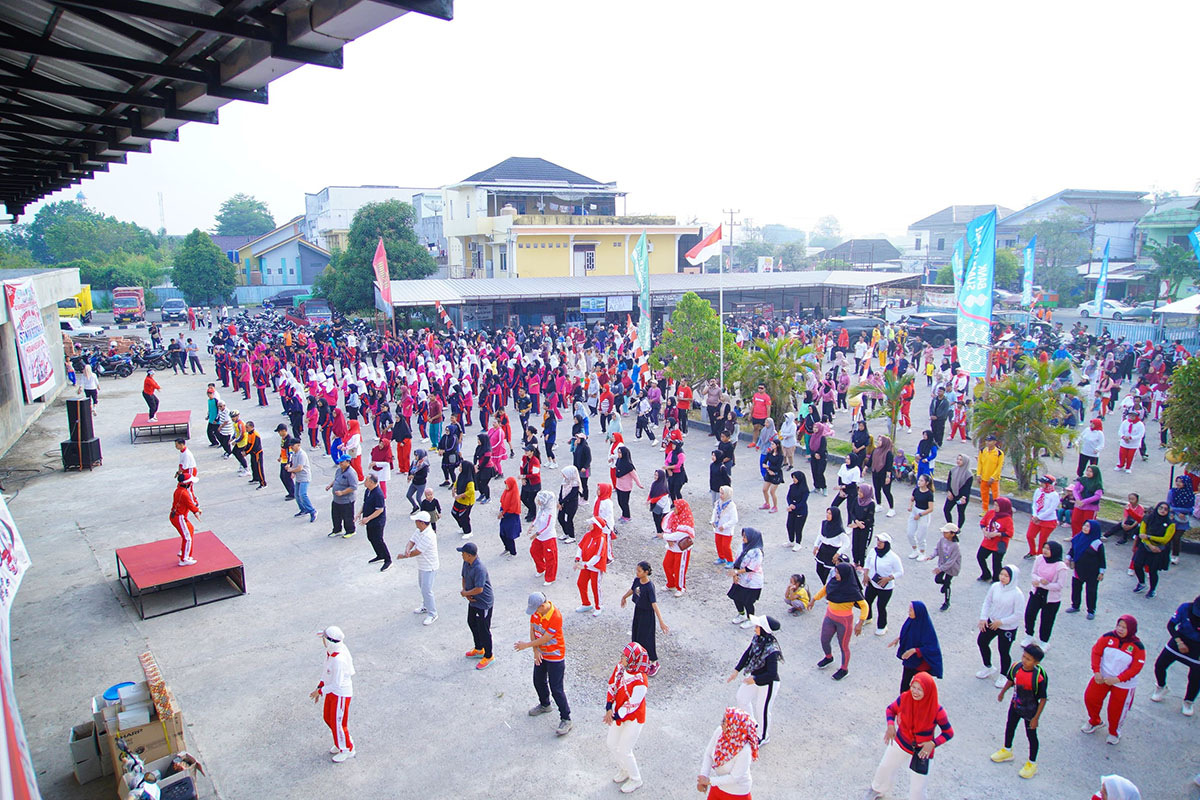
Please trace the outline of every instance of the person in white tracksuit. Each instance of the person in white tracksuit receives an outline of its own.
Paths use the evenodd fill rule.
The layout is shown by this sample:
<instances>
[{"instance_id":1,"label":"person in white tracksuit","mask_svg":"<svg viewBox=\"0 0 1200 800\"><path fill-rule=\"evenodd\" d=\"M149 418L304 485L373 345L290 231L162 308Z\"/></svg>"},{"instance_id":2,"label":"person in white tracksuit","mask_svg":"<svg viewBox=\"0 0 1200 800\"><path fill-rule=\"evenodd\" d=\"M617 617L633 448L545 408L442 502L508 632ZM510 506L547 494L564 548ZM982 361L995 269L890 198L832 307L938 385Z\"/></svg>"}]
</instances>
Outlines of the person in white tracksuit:
<instances>
[{"instance_id":1,"label":"person in white tracksuit","mask_svg":"<svg viewBox=\"0 0 1200 800\"><path fill-rule=\"evenodd\" d=\"M326 654L323 676L317 687L309 696L315 702L320 702L324 696L323 718L333 734L334 744L330 751L334 763L341 763L357 755L348 730L349 707L352 696L352 677L355 672L351 655L346 647L341 629L336 626L329 626L319 633L325 646Z\"/></svg>"}]
</instances>

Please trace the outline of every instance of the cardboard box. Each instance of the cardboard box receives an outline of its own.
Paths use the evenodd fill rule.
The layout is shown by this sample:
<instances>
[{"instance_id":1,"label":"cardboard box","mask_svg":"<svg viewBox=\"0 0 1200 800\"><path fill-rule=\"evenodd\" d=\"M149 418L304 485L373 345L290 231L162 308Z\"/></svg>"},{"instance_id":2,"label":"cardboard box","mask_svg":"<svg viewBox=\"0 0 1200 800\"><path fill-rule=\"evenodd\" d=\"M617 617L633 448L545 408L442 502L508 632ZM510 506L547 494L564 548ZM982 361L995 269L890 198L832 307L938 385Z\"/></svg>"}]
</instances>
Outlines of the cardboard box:
<instances>
[{"instance_id":1,"label":"cardboard box","mask_svg":"<svg viewBox=\"0 0 1200 800\"><path fill-rule=\"evenodd\" d=\"M103 776L101 761L98 755L90 760L74 764L74 770L75 776L78 782L82 785L98 779Z\"/></svg>"},{"instance_id":2,"label":"cardboard box","mask_svg":"<svg viewBox=\"0 0 1200 800\"><path fill-rule=\"evenodd\" d=\"M73 763L80 763L99 757L99 753L94 722L90 721L73 727L69 736L69 746Z\"/></svg>"},{"instance_id":3,"label":"cardboard box","mask_svg":"<svg viewBox=\"0 0 1200 800\"><path fill-rule=\"evenodd\" d=\"M114 773L114 769L111 754L112 747L111 742L111 734L105 732L97 735L97 742L102 770L103 776L109 776Z\"/></svg>"},{"instance_id":4,"label":"cardboard box","mask_svg":"<svg viewBox=\"0 0 1200 800\"><path fill-rule=\"evenodd\" d=\"M103 710L107 706L102 695L97 695L92 698L91 708L93 720L97 733L102 733L107 730Z\"/></svg>"},{"instance_id":5,"label":"cardboard box","mask_svg":"<svg viewBox=\"0 0 1200 800\"><path fill-rule=\"evenodd\" d=\"M148 724L133 727L127 730L110 731L109 749L114 771L118 771L119 757L118 741L124 742L128 750L138 755L147 763L187 749L184 737L184 726L182 713L178 712L167 719L152 718Z\"/></svg>"},{"instance_id":6,"label":"cardboard box","mask_svg":"<svg viewBox=\"0 0 1200 800\"><path fill-rule=\"evenodd\" d=\"M148 706L141 706L118 713L118 732L132 728L148 724L150 720L150 711Z\"/></svg>"},{"instance_id":7,"label":"cardboard box","mask_svg":"<svg viewBox=\"0 0 1200 800\"><path fill-rule=\"evenodd\" d=\"M149 704L150 700L150 692L147 683L144 681L139 683L119 689L118 693L121 704L126 707L132 704L143 703Z\"/></svg>"}]
</instances>

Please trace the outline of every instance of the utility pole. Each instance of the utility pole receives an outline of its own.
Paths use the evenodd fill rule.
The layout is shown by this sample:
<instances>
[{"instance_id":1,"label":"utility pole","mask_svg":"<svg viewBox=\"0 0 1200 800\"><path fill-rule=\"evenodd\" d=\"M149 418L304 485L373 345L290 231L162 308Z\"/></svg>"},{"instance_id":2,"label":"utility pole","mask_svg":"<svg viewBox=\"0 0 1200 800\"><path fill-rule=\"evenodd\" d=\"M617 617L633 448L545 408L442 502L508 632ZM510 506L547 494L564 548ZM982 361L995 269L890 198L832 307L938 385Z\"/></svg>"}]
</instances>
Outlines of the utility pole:
<instances>
[{"instance_id":1,"label":"utility pole","mask_svg":"<svg viewBox=\"0 0 1200 800\"><path fill-rule=\"evenodd\" d=\"M723 294L724 253L722 253L721 260L719 264L719 306L718 310L719 322L719 384L724 392L724 382L723 378L724 368L724 327ZM730 220L729 243L729 258L732 258L735 227L739 224L734 221L736 214L740 213L740 210L723 210L723 214L728 214Z\"/></svg>"}]
</instances>

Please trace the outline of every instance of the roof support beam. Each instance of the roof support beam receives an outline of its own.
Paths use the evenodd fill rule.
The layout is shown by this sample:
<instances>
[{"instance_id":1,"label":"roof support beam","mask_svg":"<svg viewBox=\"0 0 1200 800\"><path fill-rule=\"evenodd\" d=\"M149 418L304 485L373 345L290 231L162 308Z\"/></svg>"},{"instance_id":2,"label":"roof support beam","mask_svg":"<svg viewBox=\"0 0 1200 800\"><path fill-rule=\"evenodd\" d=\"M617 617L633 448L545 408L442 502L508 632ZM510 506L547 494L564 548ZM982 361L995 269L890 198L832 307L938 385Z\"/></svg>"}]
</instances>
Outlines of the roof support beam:
<instances>
[{"instance_id":1,"label":"roof support beam","mask_svg":"<svg viewBox=\"0 0 1200 800\"><path fill-rule=\"evenodd\" d=\"M399 8L448 21L453 19L453 0L376 0L386 5Z\"/></svg>"},{"instance_id":2,"label":"roof support beam","mask_svg":"<svg viewBox=\"0 0 1200 800\"><path fill-rule=\"evenodd\" d=\"M63 46L26 37L5 36L0 38L0 49L98 66L107 67L206 85L211 82L208 73L197 69L147 61ZM12 26L0 23L0 28L8 32L14 30Z\"/></svg>"},{"instance_id":3,"label":"roof support beam","mask_svg":"<svg viewBox=\"0 0 1200 800\"><path fill-rule=\"evenodd\" d=\"M60 83L49 79L34 77L23 77L0 75L0 87L20 89L112 103L121 103L149 108L168 109L170 105L168 99L126 93Z\"/></svg>"}]
</instances>

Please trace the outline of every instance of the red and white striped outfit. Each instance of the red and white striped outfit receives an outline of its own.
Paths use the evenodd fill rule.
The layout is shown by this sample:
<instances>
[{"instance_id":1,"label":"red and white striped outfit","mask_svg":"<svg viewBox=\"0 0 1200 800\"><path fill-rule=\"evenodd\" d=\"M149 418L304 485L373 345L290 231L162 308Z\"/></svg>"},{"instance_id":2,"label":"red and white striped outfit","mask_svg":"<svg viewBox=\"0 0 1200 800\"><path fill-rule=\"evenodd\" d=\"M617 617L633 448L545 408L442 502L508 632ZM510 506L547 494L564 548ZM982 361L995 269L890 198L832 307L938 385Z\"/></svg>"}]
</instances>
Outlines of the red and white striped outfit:
<instances>
[{"instance_id":1,"label":"red and white striped outfit","mask_svg":"<svg viewBox=\"0 0 1200 800\"><path fill-rule=\"evenodd\" d=\"M1108 731L1111 736L1120 736L1121 728L1133 701L1137 682L1137 675L1145 665L1145 648L1136 637L1136 621L1134 621L1124 640L1118 638L1114 632L1107 633L1098 640L1091 650L1091 662L1092 672L1104 678L1115 678L1119 681L1115 685L1099 684L1093 679L1088 682L1084 695L1085 706L1088 713L1089 725L1102 725L1100 714L1106 695L1108 699ZM1133 618L1126 616L1120 619L1129 620Z\"/></svg>"},{"instance_id":2,"label":"red and white striped outfit","mask_svg":"<svg viewBox=\"0 0 1200 800\"><path fill-rule=\"evenodd\" d=\"M594 598L594 606L598 611L601 607L599 579L601 573L606 572L608 558L609 532L601 516L595 516L592 520L592 527L580 540L576 559L581 565L580 573L577 583L580 593L582 606L588 607L593 605L589 598L589 589Z\"/></svg>"},{"instance_id":3,"label":"red and white striped outfit","mask_svg":"<svg viewBox=\"0 0 1200 800\"><path fill-rule=\"evenodd\" d=\"M343 752L353 752L354 746L348 730L349 707L352 696L352 677L355 673L351 655L342 643L338 643L335 650L327 653L323 676L317 688L324 697L323 719L333 734L334 746Z\"/></svg>"},{"instance_id":4,"label":"red and white striped outfit","mask_svg":"<svg viewBox=\"0 0 1200 800\"><path fill-rule=\"evenodd\" d=\"M188 484L180 482L174 492L169 519L181 537L180 562L191 558L194 528L188 517L188 513L196 513L200 511Z\"/></svg>"}]
</instances>

